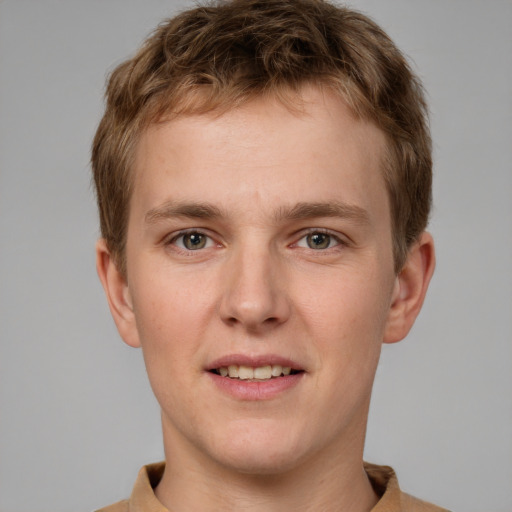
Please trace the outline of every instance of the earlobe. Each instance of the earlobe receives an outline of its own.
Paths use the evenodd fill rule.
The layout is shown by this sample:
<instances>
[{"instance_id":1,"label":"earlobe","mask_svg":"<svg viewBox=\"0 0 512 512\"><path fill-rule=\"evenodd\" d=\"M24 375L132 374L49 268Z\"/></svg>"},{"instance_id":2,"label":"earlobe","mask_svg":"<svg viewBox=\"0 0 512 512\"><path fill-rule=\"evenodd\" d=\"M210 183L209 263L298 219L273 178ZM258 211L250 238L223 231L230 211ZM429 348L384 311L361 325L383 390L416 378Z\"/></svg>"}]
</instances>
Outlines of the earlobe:
<instances>
[{"instance_id":1,"label":"earlobe","mask_svg":"<svg viewBox=\"0 0 512 512\"><path fill-rule=\"evenodd\" d=\"M97 272L104 289L112 316L119 332L122 338L129 346L136 347L140 347L140 342L136 325L131 294L126 279L118 269L113 257L108 248L105 240L101 237L96 244L96 264Z\"/></svg>"},{"instance_id":2,"label":"earlobe","mask_svg":"<svg viewBox=\"0 0 512 512\"><path fill-rule=\"evenodd\" d=\"M383 341L388 344L400 341L407 335L420 311L435 267L435 254L433 237L425 231L410 249L404 267L396 279L394 288Z\"/></svg>"}]
</instances>

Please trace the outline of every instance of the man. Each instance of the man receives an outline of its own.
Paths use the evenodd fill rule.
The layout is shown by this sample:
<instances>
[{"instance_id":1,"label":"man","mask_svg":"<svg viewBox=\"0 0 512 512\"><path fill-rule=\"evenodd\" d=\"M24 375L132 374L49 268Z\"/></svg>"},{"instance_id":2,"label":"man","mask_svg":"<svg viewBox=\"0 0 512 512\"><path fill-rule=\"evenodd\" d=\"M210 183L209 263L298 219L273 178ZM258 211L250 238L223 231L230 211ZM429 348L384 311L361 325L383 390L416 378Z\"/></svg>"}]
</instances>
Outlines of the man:
<instances>
[{"instance_id":1,"label":"man","mask_svg":"<svg viewBox=\"0 0 512 512\"><path fill-rule=\"evenodd\" d=\"M142 468L130 498L102 510L111 512L218 510L385 511L443 510L402 493L391 468L364 464L362 458L371 390L382 343L394 343L406 336L421 308L435 264L433 240L425 231L431 200L431 153L422 89L401 54L379 27L361 14L316 0L242 0L189 10L161 25L134 58L117 67L108 81L106 111L94 140L92 161L103 235L97 245L97 267L117 327L125 343L142 349L150 381L161 408L166 462Z\"/></svg>"}]
</instances>

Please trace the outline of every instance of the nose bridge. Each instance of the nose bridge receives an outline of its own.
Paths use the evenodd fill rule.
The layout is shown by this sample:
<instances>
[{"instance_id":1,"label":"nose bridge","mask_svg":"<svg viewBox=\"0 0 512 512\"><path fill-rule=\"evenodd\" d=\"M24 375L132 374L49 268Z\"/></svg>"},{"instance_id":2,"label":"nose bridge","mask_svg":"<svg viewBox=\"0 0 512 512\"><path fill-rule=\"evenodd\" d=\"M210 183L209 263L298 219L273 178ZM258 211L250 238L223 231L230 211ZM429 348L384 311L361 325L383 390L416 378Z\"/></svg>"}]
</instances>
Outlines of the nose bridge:
<instances>
[{"instance_id":1,"label":"nose bridge","mask_svg":"<svg viewBox=\"0 0 512 512\"><path fill-rule=\"evenodd\" d=\"M231 324L239 324L250 330L257 330L265 326L280 324L285 321L289 315L289 305L285 290L282 286L283 280L280 274L281 267L279 256L269 243L263 243L261 237L249 237L235 246L226 262L225 272L223 278L223 295L221 301L221 315L223 320Z\"/></svg>"}]
</instances>

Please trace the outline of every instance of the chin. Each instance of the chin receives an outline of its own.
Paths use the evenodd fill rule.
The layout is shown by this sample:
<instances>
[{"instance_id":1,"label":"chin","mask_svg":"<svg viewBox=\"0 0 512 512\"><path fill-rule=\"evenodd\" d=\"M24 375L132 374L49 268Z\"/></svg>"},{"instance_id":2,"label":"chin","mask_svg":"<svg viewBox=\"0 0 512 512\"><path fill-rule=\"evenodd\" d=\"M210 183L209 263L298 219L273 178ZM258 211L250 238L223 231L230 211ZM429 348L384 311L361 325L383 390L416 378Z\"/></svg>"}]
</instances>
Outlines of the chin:
<instances>
[{"instance_id":1,"label":"chin","mask_svg":"<svg viewBox=\"0 0 512 512\"><path fill-rule=\"evenodd\" d=\"M226 468L241 474L262 476L283 474L292 470L300 463L296 453L290 453L282 451L265 451L260 449L258 450L246 450L246 452L230 455L223 454L222 458L219 462Z\"/></svg>"},{"instance_id":2,"label":"chin","mask_svg":"<svg viewBox=\"0 0 512 512\"><path fill-rule=\"evenodd\" d=\"M272 475L285 473L296 467L305 456L304 445L299 439L295 440L293 435L280 429L272 431L268 428L259 428L257 429L247 429L226 437L224 442L220 442L221 450L216 450L217 454L210 454L223 466L239 473L254 475Z\"/></svg>"}]
</instances>

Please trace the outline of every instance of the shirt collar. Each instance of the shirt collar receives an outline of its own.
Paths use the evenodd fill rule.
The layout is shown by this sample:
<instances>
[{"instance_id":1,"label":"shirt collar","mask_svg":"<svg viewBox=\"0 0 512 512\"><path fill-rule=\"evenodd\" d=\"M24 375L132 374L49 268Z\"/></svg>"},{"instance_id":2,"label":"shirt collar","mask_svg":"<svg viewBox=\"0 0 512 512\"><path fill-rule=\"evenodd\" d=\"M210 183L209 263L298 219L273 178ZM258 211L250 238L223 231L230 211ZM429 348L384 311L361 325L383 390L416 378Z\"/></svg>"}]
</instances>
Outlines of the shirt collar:
<instances>
[{"instance_id":1,"label":"shirt collar","mask_svg":"<svg viewBox=\"0 0 512 512\"><path fill-rule=\"evenodd\" d=\"M376 493L381 497L371 512L408 512L410 505L419 501L401 492L395 472L391 467L365 463L364 468ZM129 500L129 512L169 512L155 496L154 489L161 479L165 468L165 463L161 462L142 467L139 473ZM433 507L424 510L442 510Z\"/></svg>"}]
</instances>

